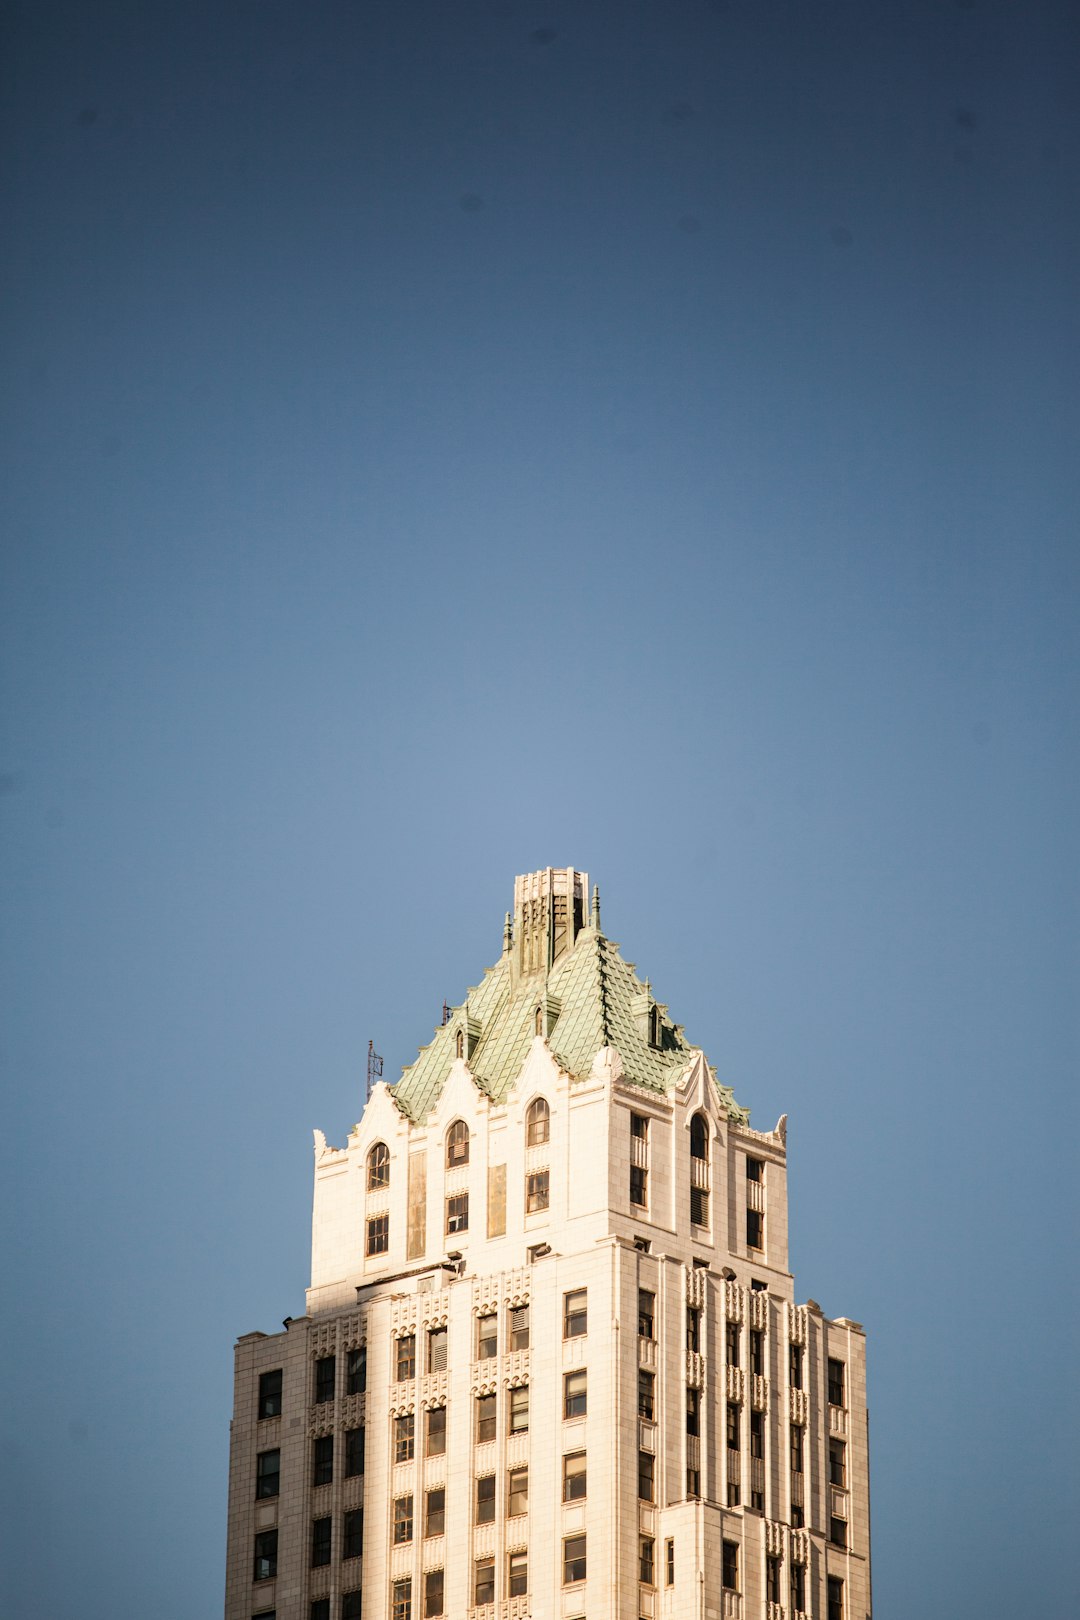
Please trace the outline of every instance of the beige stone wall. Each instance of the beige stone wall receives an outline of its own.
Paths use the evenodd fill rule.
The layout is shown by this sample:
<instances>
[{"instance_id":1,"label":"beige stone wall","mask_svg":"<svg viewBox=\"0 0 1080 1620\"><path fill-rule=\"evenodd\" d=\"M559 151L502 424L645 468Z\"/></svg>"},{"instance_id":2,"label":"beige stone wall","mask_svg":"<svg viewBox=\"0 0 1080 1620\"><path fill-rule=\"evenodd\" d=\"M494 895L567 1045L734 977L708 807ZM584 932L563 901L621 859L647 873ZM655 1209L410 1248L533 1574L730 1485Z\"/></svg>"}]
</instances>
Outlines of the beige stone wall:
<instances>
[{"instance_id":1,"label":"beige stone wall","mask_svg":"<svg viewBox=\"0 0 1080 1620\"><path fill-rule=\"evenodd\" d=\"M277 1336L248 1335L237 1344L226 1620L243 1620L272 1609L279 1620L309 1620L311 1600L327 1596L337 1620L343 1594L363 1583L364 1620L390 1620L393 1581L412 1579L412 1620L421 1620L425 1572L445 1570L445 1614L455 1620L636 1620L647 1616L792 1620L791 1566L805 1568L805 1614L827 1617L827 1577L843 1580L845 1620L869 1615L864 1338L855 1323L826 1321L814 1305L796 1306L787 1261L786 1151L783 1136L735 1126L719 1106L703 1058L695 1059L668 1098L625 1085L616 1054L602 1053L584 1082L562 1075L539 1036L505 1105L490 1104L459 1061L431 1117L410 1126L381 1085L343 1150L317 1139L309 1315ZM271 1525L279 1530L277 1577L252 1584L254 1536ZM274 1446L281 1450L281 1495L256 1503L256 1457ZM283 1368L283 1415L257 1420L258 1373ZM342 1515L364 1503L363 1560L341 1559ZM568 1586L562 1581L565 1538L587 1535L587 1580ZM587 1497L563 1502L563 1457L585 1451ZM365 1426L364 1476L346 1480L342 1467L345 1430ZM310 1568L311 1522L329 1515L334 1530L330 1565ZM312 1446L320 1434L335 1435L333 1482L312 1484ZM446 1404L446 1455L424 1455L425 1413ZM789 1452L792 1420L805 1426L801 1528ZM528 1146L527 1107L540 1095L550 1104L550 1141ZM477 1609L472 1600L477 1559L495 1560L495 1603ZM424 1494L446 1488L445 1533L423 1536ZM456 1119L469 1127L469 1164L447 1168L446 1132ZM367 1393L345 1393L347 1354L362 1342L367 1352ZM587 1333L564 1337L565 1295L587 1291ZM565 1377L587 1373L587 1415L564 1418ZM509 1470L529 1468L528 1514L507 1515ZM368 1191L367 1158L377 1142L389 1149L389 1186ZM335 1399L314 1403L315 1362L336 1356ZM528 1553L528 1596L509 1596L507 1559L518 1550ZM394 1500L413 1496L413 1539L394 1545ZM476 1523L476 1478L495 1476L495 1518ZM497 1315L498 1355L478 1359L477 1317ZM427 1333L446 1324L447 1370L427 1371ZM396 1340L416 1335L416 1377L396 1379ZM495 1394L495 1438L476 1440L476 1400ZM530 1347L510 1350L510 1311L529 1305ZM548 1172L549 1208L526 1211L526 1177ZM469 1194L468 1231L446 1232L447 1198ZM512 1390L529 1388L529 1431L510 1433ZM413 1418L415 1456L395 1462L395 1420ZM691 1164L690 1126L695 1114L707 1125L707 1167ZM365 1254L367 1221L387 1216L386 1254ZM655 1295L654 1336L638 1334L639 1289ZM638 1499L640 1455L654 1459L655 1501ZM654 1419L638 1416L639 1372L654 1378ZM844 1364L843 1405L829 1405L829 1358ZM724 1542L737 1546L736 1590L723 1589ZM687 1387L699 1392L699 1437L686 1436ZM642 1537L654 1542L654 1581L639 1581ZM843 1443L843 1485L830 1482L830 1438ZM708 1196L707 1220L691 1226L691 1183ZM631 1164L647 1174L645 1206L630 1202ZM747 1208L764 1217L762 1249L748 1246ZM780 1604L767 1600L769 1558L780 1559ZM698 1350L687 1350L687 1306L700 1313ZM802 1351L802 1389L791 1387L791 1342ZM738 1447L728 1446L728 1402L738 1409ZM688 1498L688 1465L699 1468L701 1500ZM761 1373L751 1369L751 1333L760 1335ZM728 1325L739 1330L737 1365L729 1352ZM847 1549L828 1541L842 1519ZM631 1116L647 1120L644 1150ZM672 1542L674 1581L668 1585L667 1542Z\"/></svg>"}]
</instances>

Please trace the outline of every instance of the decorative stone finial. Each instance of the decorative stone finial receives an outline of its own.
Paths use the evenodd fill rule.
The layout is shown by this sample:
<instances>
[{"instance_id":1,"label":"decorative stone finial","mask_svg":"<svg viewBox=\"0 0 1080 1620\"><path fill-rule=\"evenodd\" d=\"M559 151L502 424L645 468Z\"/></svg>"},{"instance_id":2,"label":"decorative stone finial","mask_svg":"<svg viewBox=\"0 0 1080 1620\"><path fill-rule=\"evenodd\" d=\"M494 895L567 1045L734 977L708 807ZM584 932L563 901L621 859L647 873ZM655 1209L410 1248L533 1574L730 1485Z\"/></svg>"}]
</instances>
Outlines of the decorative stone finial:
<instances>
[{"instance_id":1,"label":"decorative stone finial","mask_svg":"<svg viewBox=\"0 0 1080 1620\"><path fill-rule=\"evenodd\" d=\"M505 912L503 943L503 949L504 955L511 950L513 941L513 924L511 911Z\"/></svg>"},{"instance_id":2,"label":"decorative stone finial","mask_svg":"<svg viewBox=\"0 0 1080 1620\"><path fill-rule=\"evenodd\" d=\"M601 929L599 889L595 884L592 891L591 914L591 926L599 933Z\"/></svg>"}]
</instances>

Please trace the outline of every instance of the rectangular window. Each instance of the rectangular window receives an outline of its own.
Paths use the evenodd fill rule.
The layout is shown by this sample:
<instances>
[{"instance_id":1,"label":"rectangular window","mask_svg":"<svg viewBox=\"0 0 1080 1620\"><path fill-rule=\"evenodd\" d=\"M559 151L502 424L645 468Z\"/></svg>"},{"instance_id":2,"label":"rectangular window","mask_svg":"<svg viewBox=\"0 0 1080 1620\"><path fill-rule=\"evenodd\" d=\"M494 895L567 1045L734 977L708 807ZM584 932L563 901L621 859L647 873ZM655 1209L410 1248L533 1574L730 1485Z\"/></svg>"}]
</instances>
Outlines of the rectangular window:
<instances>
[{"instance_id":1,"label":"rectangular window","mask_svg":"<svg viewBox=\"0 0 1080 1620\"><path fill-rule=\"evenodd\" d=\"M425 1537L443 1536L445 1530L445 1487L438 1487L427 1490L425 1501Z\"/></svg>"},{"instance_id":2,"label":"rectangular window","mask_svg":"<svg viewBox=\"0 0 1080 1620\"><path fill-rule=\"evenodd\" d=\"M728 1402L726 1409L726 1442L728 1450L737 1451L741 1449L741 1406L735 1402Z\"/></svg>"},{"instance_id":3,"label":"rectangular window","mask_svg":"<svg viewBox=\"0 0 1080 1620\"><path fill-rule=\"evenodd\" d=\"M280 1485L280 1450L275 1449L259 1453L257 1457L256 1486L256 1500L278 1496Z\"/></svg>"},{"instance_id":4,"label":"rectangular window","mask_svg":"<svg viewBox=\"0 0 1080 1620\"><path fill-rule=\"evenodd\" d=\"M564 1294L563 1338L568 1339L587 1334L587 1290L581 1289Z\"/></svg>"},{"instance_id":5,"label":"rectangular window","mask_svg":"<svg viewBox=\"0 0 1080 1620\"><path fill-rule=\"evenodd\" d=\"M638 1493L639 1499L650 1503L655 1500L655 1457L650 1453L639 1449L638 1458Z\"/></svg>"},{"instance_id":6,"label":"rectangular window","mask_svg":"<svg viewBox=\"0 0 1080 1620\"><path fill-rule=\"evenodd\" d=\"M829 1474L830 1484L839 1488L846 1488L846 1450L845 1441L830 1436L829 1441Z\"/></svg>"},{"instance_id":7,"label":"rectangular window","mask_svg":"<svg viewBox=\"0 0 1080 1620\"><path fill-rule=\"evenodd\" d=\"M415 1379L416 1373L416 1338L414 1333L398 1337L395 1341L395 1380L399 1382Z\"/></svg>"},{"instance_id":8,"label":"rectangular window","mask_svg":"<svg viewBox=\"0 0 1080 1620\"><path fill-rule=\"evenodd\" d=\"M274 1529L256 1534L254 1540L254 1555L253 1580L257 1582L275 1577L277 1570L277 1551L278 1531Z\"/></svg>"},{"instance_id":9,"label":"rectangular window","mask_svg":"<svg viewBox=\"0 0 1080 1620\"><path fill-rule=\"evenodd\" d=\"M335 1393L336 1369L336 1359L333 1355L317 1359L315 1363L315 1403L320 1404L333 1401Z\"/></svg>"},{"instance_id":10,"label":"rectangular window","mask_svg":"<svg viewBox=\"0 0 1080 1620\"><path fill-rule=\"evenodd\" d=\"M568 1585L584 1581L587 1573L587 1545L585 1533L565 1538L563 1545L563 1584Z\"/></svg>"},{"instance_id":11,"label":"rectangular window","mask_svg":"<svg viewBox=\"0 0 1080 1620\"><path fill-rule=\"evenodd\" d=\"M647 1207L647 1169L643 1166L631 1165L630 1170L629 1197L631 1205L642 1208Z\"/></svg>"},{"instance_id":12,"label":"rectangular window","mask_svg":"<svg viewBox=\"0 0 1080 1620\"><path fill-rule=\"evenodd\" d=\"M686 1391L686 1434L695 1437L700 1437L700 1422L701 1400L700 1391L688 1385Z\"/></svg>"},{"instance_id":13,"label":"rectangular window","mask_svg":"<svg viewBox=\"0 0 1080 1620\"><path fill-rule=\"evenodd\" d=\"M523 1596L528 1593L528 1569L527 1554L523 1551L516 1551L508 1554L507 1571L508 1597Z\"/></svg>"},{"instance_id":14,"label":"rectangular window","mask_svg":"<svg viewBox=\"0 0 1080 1620\"><path fill-rule=\"evenodd\" d=\"M688 1352L699 1353L701 1346L701 1325L702 1313L700 1308L688 1306L686 1310L686 1348Z\"/></svg>"},{"instance_id":15,"label":"rectangular window","mask_svg":"<svg viewBox=\"0 0 1080 1620\"><path fill-rule=\"evenodd\" d=\"M509 1433L518 1434L529 1432L529 1385L519 1385L511 1388L509 1394Z\"/></svg>"},{"instance_id":16,"label":"rectangular window","mask_svg":"<svg viewBox=\"0 0 1080 1620\"><path fill-rule=\"evenodd\" d=\"M638 1294L638 1336L651 1341L655 1336L655 1294L649 1290L639 1289Z\"/></svg>"},{"instance_id":17,"label":"rectangular window","mask_svg":"<svg viewBox=\"0 0 1080 1620\"><path fill-rule=\"evenodd\" d=\"M844 1584L841 1578L834 1576L827 1576L827 1620L844 1620L844 1603L843 1592Z\"/></svg>"},{"instance_id":18,"label":"rectangular window","mask_svg":"<svg viewBox=\"0 0 1080 1620\"><path fill-rule=\"evenodd\" d=\"M525 1514L528 1508L528 1467L519 1467L509 1470L507 1484L507 1516L512 1517Z\"/></svg>"},{"instance_id":19,"label":"rectangular window","mask_svg":"<svg viewBox=\"0 0 1080 1620\"><path fill-rule=\"evenodd\" d=\"M790 1568L790 1588L791 1608L794 1614L804 1613L806 1605L805 1584L805 1565L793 1563Z\"/></svg>"},{"instance_id":20,"label":"rectangular window","mask_svg":"<svg viewBox=\"0 0 1080 1620\"><path fill-rule=\"evenodd\" d=\"M438 1373L445 1372L447 1368L447 1353L448 1335L446 1326L429 1329L427 1336L427 1365L429 1373Z\"/></svg>"},{"instance_id":21,"label":"rectangular window","mask_svg":"<svg viewBox=\"0 0 1080 1620\"><path fill-rule=\"evenodd\" d=\"M475 1483L475 1515L477 1525L495 1522L495 1475L486 1475L478 1478Z\"/></svg>"},{"instance_id":22,"label":"rectangular window","mask_svg":"<svg viewBox=\"0 0 1080 1620\"><path fill-rule=\"evenodd\" d=\"M766 1597L768 1603L778 1605L782 1603L782 1567L781 1560L778 1556L768 1555L766 1561Z\"/></svg>"},{"instance_id":23,"label":"rectangular window","mask_svg":"<svg viewBox=\"0 0 1080 1620\"><path fill-rule=\"evenodd\" d=\"M493 1313L477 1317L477 1360L493 1359L497 1355L498 1347L497 1324L497 1315Z\"/></svg>"},{"instance_id":24,"label":"rectangular window","mask_svg":"<svg viewBox=\"0 0 1080 1620\"><path fill-rule=\"evenodd\" d=\"M309 1620L330 1620L330 1598L312 1600L309 1611ZM263 1617L257 1616L253 1620L263 1620Z\"/></svg>"},{"instance_id":25,"label":"rectangular window","mask_svg":"<svg viewBox=\"0 0 1080 1620\"><path fill-rule=\"evenodd\" d=\"M447 1235L467 1232L469 1224L469 1197L468 1192L452 1195L446 1199L446 1221L445 1228Z\"/></svg>"},{"instance_id":26,"label":"rectangular window","mask_svg":"<svg viewBox=\"0 0 1080 1620\"><path fill-rule=\"evenodd\" d=\"M434 1456L446 1454L446 1408L442 1406L429 1409L425 1416L425 1456Z\"/></svg>"},{"instance_id":27,"label":"rectangular window","mask_svg":"<svg viewBox=\"0 0 1080 1620\"><path fill-rule=\"evenodd\" d=\"M568 1419L585 1416L587 1411L587 1377L585 1369L564 1374L564 1419Z\"/></svg>"},{"instance_id":28,"label":"rectangular window","mask_svg":"<svg viewBox=\"0 0 1080 1620\"><path fill-rule=\"evenodd\" d=\"M829 1521L829 1539L832 1544L842 1549L847 1548L847 1524L845 1520L835 1515L831 1515Z\"/></svg>"},{"instance_id":29,"label":"rectangular window","mask_svg":"<svg viewBox=\"0 0 1080 1620\"><path fill-rule=\"evenodd\" d=\"M343 1594L341 1608L341 1620L361 1620L362 1614L362 1595L359 1589Z\"/></svg>"},{"instance_id":30,"label":"rectangular window","mask_svg":"<svg viewBox=\"0 0 1080 1620\"><path fill-rule=\"evenodd\" d=\"M424 1620L435 1620L444 1615L444 1571L439 1569L426 1572L424 1579Z\"/></svg>"},{"instance_id":31,"label":"rectangular window","mask_svg":"<svg viewBox=\"0 0 1080 1620\"><path fill-rule=\"evenodd\" d=\"M792 1473L801 1474L803 1469L804 1443L803 1445L804 1429L802 1425L792 1425L790 1431L790 1465Z\"/></svg>"},{"instance_id":32,"label":"rectangular window","mask_svg":"<svg viewBox=\"0 0 1080 1620\"><path fill-rule=\"evenodd\" d=\"M345 1477L349 1478L364 1474L365 1464L365 1429L360 1426L345 1431L344 1437L345 1447Z\"/></svg>"},{"instance_id":33,"label":"rectangular window","mask_svg":"<svg viewBox=\"0 0 1080 1620\"><path fill-rule=\"evenodd\" d=\"M567 1502L585 1499L587 1492L587 1476L586 1453L582 1451L563 1455L563 1501Z\"/></svg>"},{"instance_id":34,"label":"rectangular window","mask_svg":"<svg viewBox=\"0 0 1080 1620\"><path fill-rule=\"evenodd\" d=\"M363 1526L364 1520L363 1507L345 1512L343 1516L343 1542L342 1559L347 1560L361 1557L363 1553Z\"/></svg>"},{"instance_id":35,"label":"rectangular window","mask_svg":"<svg viewBox=\"0 0 1080 1620\"><path fill-rule=\"evenodd\" d=\"M758 1376L764 1376L764 1336L762 1331L751 1328L749 1336L749 1367L752 1374Z\"/></svg>"},{"instance_id":36,"label":"rectangular window","mask_svg":"<svg viewBox=\"0 0 1080 1620\"><path fill-rule=\"evenodd\" d=\"M366 1252L369 1257L387 1253L389 1246L389 1216L385 1214L368 1217L366 1225Z\"/></svg>"},{"instance_id":37,"label":"rectangular window","mask_svg":"<svg viewBox=\"0 0 1080 1620\"><path fill-rule=\"evenodd\" d=\"M333 1476L333 1462L334 1442L333 1435L316 1438L313 1442L313 1457L312 1484L316 1487L331 1483Z\"/></svg>"},{"instance_id":38,"label":"rectangular window","mask_svg":"<svg viewBox=\"0 0 1080 1620\"><path fill-rule=\"evenodd\" d=\"M845 1406L845 1365L843 1361L829 1358L827 1366L828 1400L829 1404L841 1408Z\"/></svg>"},{"instance_id":39,"label":"rectangular window","mask_svg":"<svg viewBox=\"0 0 1080 1620\"><path fill-rule=\"evenodd\" d=\"M792 1388L801 1390L803 1386L803 1347L792 1343L789 1347L789 1381Z\"/></svg>"},{"instance_id":40,"label":"rectangular window","mask_svg":"<svg viewBox=\"0 0 1080 1620\"><path fill-rule=\"evenodd\" d=\"M739 1548L737 1543L725 1540L722 1544L722 1585L725 1590L738 1591L738 1576Z\"/></svg>"},{"instance_id":41,"label":"rectangular window","mask_svg":"<svg viewBox=\"0 0 1080 1620\"><path fill-rule=\"evenodd\" d=\"M530 1344L530 1331L529 1306L525 1305L512 1308L509 1313L510 1341L509 1347L512 1352L528 1349Z\"/></svg>"},{"instance_id":42,"label":"rectangular window","mask_svg":"<svg viewBox=\"0 0 1080 1620\"><path fill-rule=\"evenodd\" d=\"M695 1466L689 1466L686 1471L686 1494L689 1499L699 1498L701 1494L701 1478L700 1469Z\"/></svg>"},{"instance_id":43,"label":"rectangular window","mask_svg":"<svg viewBox=\"0 0 1080 1620\"><path fill-rule=\"evenodd\" d=\"M259 1375L258 1416L259 1420L275 1417L281 1415L283 1369L276 1369Z\"/></svg>"},{"instance_id":44,"label":"rectangular window","mask_svg":"<svg viewBox=\"0 0 1080 1620\"><path fill-rule=\"evenodd\" d=\"M474 1590L474 1601L476 1605L494 1603L495 1597L495 1569L494 1560L489 1558L476 1560L475 1567Z\"/></svg>"},{"instance_id":45,"label":"rectangular window","mask_svg":"<svg viewBox=\"0 0 1080 1620\"><path fill-rule=\"evenodd\" d=\"M761 1212L749 1209L746 1212L746 1239L748 1247L759 1251L764 1249L764 1217Z\"/></svg>"},{"instance_id":46,"label":"rectangular window","mask_svg":"<svg viewBox=\"0 0 1080 1620\"><path fill-rule=\"evenodd\" d=\"M691 1185L690 1194L690 1212L692 1224L703 1227L707 1226L709 1217L708 1213L709 1195L706 1189Z\"/></svg>"},{"instance_id":47,"label":"rectangular window","mask_svg":"<svg viewBox=\"0 0 1080 1620\"><path fill-rule=\"evenodd\" d=\"M667 1538L665 1545L665 1583L669 1588L675 1585L675 1543L674 1538Z\"/></svg>"},{"instance_id":48,"label":"rectangular window","mask_svg":"<svg viewBox=\"0 0 1080 1620\"><path fill-rule=\"evenodd\" d=\"M655 1584L655 1543L654 1538L647 1536L639 1536L639 1582L650 1587Z\"/></svg>"},{"instance_id":49,"label":"rectangular window","mask_svg":"<svg viewBox=\"0 0 1080 1620\"><path fill-rule=\"evenodd\" d=\"M332 1520L330 1516L313 1519L311 1537L311 1567L319 1567L327 1565L331 1562L331 1548Z\"/></svg>"},{"instance_id":50,"label":"rectangular window","mask_svg":"<svg viewBox=\"0 0 1080 1620\"><path fill-rule=\"evenodd\" d=\"M365 1393L367 1384L366 1370L367 1364L367 1349L365 1344L348 1350L346 1360L346 1392L349 1396Z\"/></svg>"},{"instance_id":51,"label":"rectangular window","mask_svg":"<svg viewBox=\"0 0 1080 1620\"><path fill-rule=\"evenodd\" d=\"M754 1157L746 1156L746 1175L748 1181L760 1182L764 1181L764 1162Z\"/></svg>"},{"instance_id":52,"label":"rectangular window","mask_svg":"<svg viewBox=\"0 0 1080 1620\"><path fill-rule=\"evenodd\" d=\"M761 1412L752 1410L750 1414L750 1457L761 1463L764 1457L764 1417ZM750 1505L752 1509L764 1511L764 1467L751 1468L751 1482Z\"/></svg>"},{"instance_id":53,"label":"rectangular window","mask_svg":"<svg viewBox=\"0 0 1080 1620\"><path fill-rule=\"evenodd\" d=\"M394 1461L398 1463L412 1460L415 1452L414 1414L409 1413L394 1418Z\"/></svg>"},{"instance_id":54,"label":"rectangular window","mask_svg":"<svg viewBox=\"0 0 1080 1620\"><path fill-rule=\"evenodd\" d=\"M412 1584L410 1576L393 1581L391 1592L392 1605L391 1612L391 1620L412 1620Z\"/></svg>"},{"instance_id":55,"label":"rectangular window","mask_svg":"<svg viewBox=\"0 0 1080 1620\"><path fill-rule=\"evenodd\" d=\"M655 1375L641 1368L638 1373L638 1416L652 1422L655 1417Z\"/></svg>"},{"instance_id":56,"label":"rectangular window","mask_svg":"<svg viewBox=\"0 0 1080 1620\"><path fill-rule=\"evenodd\" d=\"M726 1347L726 1358L728 1365L736 1367L740 1365L740 1325L729 1320L726 1325L725 1337Z\"/></svg>"},{"instance_id":57,"label":"rectangular window","mask_svg":"<svg viewBox=\"0 0 1080 1620\"><path fill-rule=\"evenodd\" d=\"M476 1397L476 1410L475 1438L477 1443L483 1443L494 1440L496 1435L497 1407L497 1396L493 1393Z\"/></svg>"},{"instance_id":58,"label":"rectangular window","mask_svg":"<svg viewBox=\"0 0 1080 1620\"><path fill-rule=\"evenodd\" d=\"M394 1500L393 1529L393 1541L395 1545L403 1544L411 1541L413 1536L413 1495L399 1497Z\"/></svg>"},{"instance_id":59,"label":"rectangular window","mask_svg":"<svg viewBox=\"0 0 1080 1620\"><path fill-rule=\"evenodd\" d=\"M528 1173L526 1180L526 1215L546 1211L549 1207L549 1170Z\"/></svg>"},{"instance_id":60,"label":"rectangular window","mask_svg":"<svg viewBox=\"0 0 1080 1620\"><path fill-rule=\"evenodd\" d=\"M642 1141L647 1141L649 1123L648 1118L632 1111L630 1118L631 1137L635 1140Z\"/></svg>"}]
</instances>

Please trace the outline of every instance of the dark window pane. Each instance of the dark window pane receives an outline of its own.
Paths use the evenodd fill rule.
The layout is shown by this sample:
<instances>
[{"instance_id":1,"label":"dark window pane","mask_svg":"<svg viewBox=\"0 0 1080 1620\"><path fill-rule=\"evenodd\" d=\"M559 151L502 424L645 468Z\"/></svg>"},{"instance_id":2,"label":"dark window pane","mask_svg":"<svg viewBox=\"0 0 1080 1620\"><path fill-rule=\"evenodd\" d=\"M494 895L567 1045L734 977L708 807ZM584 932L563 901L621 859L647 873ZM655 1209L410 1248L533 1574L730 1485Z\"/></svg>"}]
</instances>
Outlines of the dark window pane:
<instances>
[{"instance_id":1,"label":"dark window pane","mask_svg":"<svg viewBox=\"0 0 1080 1620\"><path fill-rule=\"evenodd\" d=\"M359 1346L348 1350L346 1369L346 1394L352 1395L366 1392L366 1365L367 1355L366 1346Z\"/></svg>"},{"instance_id":2,"label":"dark window pane","mask_svg":"<svg viewBox=\"0 0 1080 1620\"><path fill-rule=\"evenodd\" d=\"M332 1519L327 1515L314 1520L312 1524L311 1549L311 1567L319 1567L330 1563L331 1557Z\"/></svg>"},{"instance_id":3,"label":"dark window pane","mask_svg":"<svg viewBox=\"0 0 1080 1620\"><path fill-rule=\"evenodd\" d=\"M365 1430L362 1426L345 1431L345 1478L353 1477L363 1474L365 1466Z\"/></svg>"},{"instance_id":4,"label":"dark window pane","mask_svg":"<svg viewBox=\"0 0 1080 1620\"><path fill-rule=\"evenodd\" d=\"M259 1384L258 1417L262 1419L279 1416L281 1412L282 1384L282 1369L278 1369L260 1374Z\"/></svg>"},{"instance_id":5,"label":"dark window pane","mask_svg":"<svg viewBox=\"0 0 1080 1620\"><path fill-rule=\"evenodd\" d=\"M280 1470L280 1450L276 1449L257 1454L256 1499L275 1497L279 1494Z\"/></svg>"},{"instance_id":6,"label":"dark window pane","mask_svg":"<svg viewBox=\"0 0 1080 1620\"><path fill-rule=\"evenodd\" d=\"M444 1455L446 1447L446 1407L430 1408L426 1415L426 1432L425 1451L427 1456Z\"/></svg>"},{"instance_id":7,"label":"dark window pane","mask_svg":"<svg viewBox=\"0 0 1080 1620\"><path fill-rule=\"evenodd\" d=\"M333 1436L324 1436L313 1440L313 1473L312 1480L314 1487L331 1483L333 1475L333 1457L334 1443Z\"/></svg>"},{"instance_id":8,"label":"dark window pane","mask_svg":"<svg viewBox=\"0 0 1080 1620\"><path fill-rule=\"evenodd\" d=\"M363 1552L363 1526L364 1520L363 1507L345 1513L343 1519L343 1541L342 1558L346 1560L361 1557Z\"/></svg>"},{"instance_id":9,"label":"dark window pane","mask_svg":"<svg viewBox=\"0 0 1080 1620\"><path fill-rule=\"evenodd\" d=\"M315 1404L327 1403L333 1400L335 1394L336 1360L335 1356L321 1357L315 1362Z\"/></svg>"},{"instance_id":10,"label":"dark window pane","mask_svg":"<svg viewBox=\"0 0 1080 1620\"><path fill-rule=\"evenodd\" d=\"M278 1533L275 1529L256 1534L254 1542L254 1561L253 1580L258 1581L273 1578L277 1570L277 1541Z\"/></svg>"}]
</instances>

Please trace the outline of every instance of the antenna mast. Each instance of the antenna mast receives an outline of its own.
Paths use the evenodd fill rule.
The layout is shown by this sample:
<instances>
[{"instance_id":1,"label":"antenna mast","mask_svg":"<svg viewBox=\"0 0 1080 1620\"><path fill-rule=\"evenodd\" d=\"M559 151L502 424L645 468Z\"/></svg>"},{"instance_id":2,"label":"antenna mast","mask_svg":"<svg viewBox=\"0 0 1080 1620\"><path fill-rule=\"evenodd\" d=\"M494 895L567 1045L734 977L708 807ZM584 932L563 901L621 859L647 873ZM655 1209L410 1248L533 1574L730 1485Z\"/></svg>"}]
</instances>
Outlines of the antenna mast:
<instances>
[{"instance_id":1,"label":"antenna mast","mask_svg":"<svg viewBox=\"0 0 1080 1620\"><path fill-rule=\"evenodd\" d=\"M373 1041L369 1039L367 1063L366 1100L370 1101L373 1085L383 1077L383 1057L374 1051Z\"/></svg>"}]
</instances>

